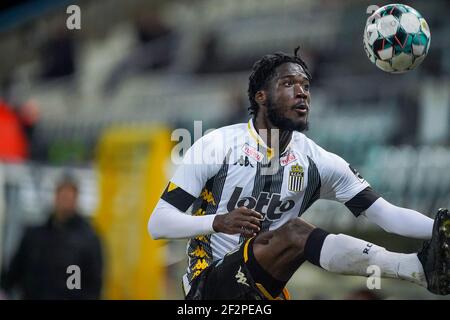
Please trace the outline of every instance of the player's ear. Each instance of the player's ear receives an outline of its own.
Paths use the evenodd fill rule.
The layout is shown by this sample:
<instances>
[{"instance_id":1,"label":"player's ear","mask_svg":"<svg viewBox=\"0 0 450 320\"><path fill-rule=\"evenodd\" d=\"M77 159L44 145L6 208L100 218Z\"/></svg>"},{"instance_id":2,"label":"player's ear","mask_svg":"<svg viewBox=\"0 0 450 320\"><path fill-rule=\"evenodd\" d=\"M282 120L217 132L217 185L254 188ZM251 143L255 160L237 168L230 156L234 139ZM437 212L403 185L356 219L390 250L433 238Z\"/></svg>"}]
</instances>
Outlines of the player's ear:
<instances>
[{"instance_id":1,"label":"player's ear","mask_svg":"<svg viewBox=\"0 0 450 320\"><path fill-rule=\"evenodd\" d=\"M261 105L265 105L266 103L267 95L265 91L263 90L261 90L256 92L255 97L256 102Z\"/></svg>"}]
</instances>

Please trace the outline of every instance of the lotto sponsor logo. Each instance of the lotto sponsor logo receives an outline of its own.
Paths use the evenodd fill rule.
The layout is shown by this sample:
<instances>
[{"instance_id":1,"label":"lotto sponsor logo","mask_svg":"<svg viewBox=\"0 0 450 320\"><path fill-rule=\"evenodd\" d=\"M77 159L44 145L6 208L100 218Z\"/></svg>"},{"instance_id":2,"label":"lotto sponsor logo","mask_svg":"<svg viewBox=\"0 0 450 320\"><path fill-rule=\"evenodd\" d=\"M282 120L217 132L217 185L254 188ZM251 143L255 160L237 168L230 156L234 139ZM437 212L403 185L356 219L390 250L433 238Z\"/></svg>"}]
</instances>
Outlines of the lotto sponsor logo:
<instances>
[{"instance_id":1,"label":"lotto sponsor logo","mask_svg":"<svg viewBox=\"0 0 450 320\"><path fill-rule=\"evenodd\" d=\"M281 195L277 193L261 192L257 199L253 197L247 197L239 198L242 192L242 188L236 187L227 205L227 210L230 212L238 207L244 206L250 209L253 209L258 212L264 215L269 220L273 221L279 219L283 213L293 208L295 204L293 200L281 201Z\"/></svg>"}]
</instances>

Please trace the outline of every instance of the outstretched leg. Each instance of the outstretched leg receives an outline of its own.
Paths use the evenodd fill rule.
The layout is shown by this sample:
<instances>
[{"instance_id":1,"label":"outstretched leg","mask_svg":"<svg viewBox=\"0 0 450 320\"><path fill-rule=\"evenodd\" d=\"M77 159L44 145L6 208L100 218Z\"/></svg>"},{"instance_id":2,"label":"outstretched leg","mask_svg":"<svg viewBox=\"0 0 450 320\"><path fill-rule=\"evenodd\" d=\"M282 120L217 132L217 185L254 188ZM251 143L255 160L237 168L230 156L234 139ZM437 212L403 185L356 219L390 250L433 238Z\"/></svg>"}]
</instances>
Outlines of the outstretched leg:
<instances>
[{"instance_id":1,"label":"outstretched leg","mask_svg":"<svg viewBox=\"0 0 450 320\"><path fill-rule=\"evenodd\" d=\"M330 234L323 230L316 227L299 218L290 221L278 229L260 234L251 243L247 265L255 282L260 284L273 297L278 296L286 283L305 260L310 262L329 271L342 274L368 276L367 268L372 265L379 266L382 277L398 278L410 281L425 287L427 286L424 270L416 254L408 254L389 252L384 248L353 237L342 234Z\"/></svg>"}]
</instances>

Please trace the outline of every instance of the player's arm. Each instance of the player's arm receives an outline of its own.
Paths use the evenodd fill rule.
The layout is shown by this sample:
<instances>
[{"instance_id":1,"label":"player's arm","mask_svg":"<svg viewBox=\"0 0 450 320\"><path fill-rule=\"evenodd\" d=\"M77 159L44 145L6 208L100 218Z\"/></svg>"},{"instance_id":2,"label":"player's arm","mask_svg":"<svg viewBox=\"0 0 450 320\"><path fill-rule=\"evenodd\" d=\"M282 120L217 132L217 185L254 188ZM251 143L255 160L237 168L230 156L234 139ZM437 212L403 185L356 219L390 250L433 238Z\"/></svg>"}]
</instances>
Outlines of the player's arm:
<instances>
[{"instance_id":1,"label":"player's arm","mask_svg":"<svg viewBox=\"0 0 450 320\"><path fill-rule=\"evenodd\" d=\"M259 229L260 225L259 220L262 216L254 211L244 208L239 208L227 213L219 213L215 215L208 215L198 216L186 214L189 208L200 194L207 181L219 171L227 157L222 151L213 149L219 144L216 140L222 138L211 133L198 140L187 152L182 162L178 167L174 176L169 183L150 217L148 224L148 230L153 239L172 239L187 238L219 232L234 234L240 233L247 237L253 236ZM204 159L203 154L213 154L213 159Z\"/></svg>"},{"instance_id":2,"label":"player's arm","mask_svg":"<svg viewBox=\"0 0 450 320\"><path fill-rule=\"evenodd\" d=\"M201 235L205 235L217 232L221 232L229 234L241 234L247 237L255 236L260 229L260 223L261 215L253 210L242 207L236 209L228 213L222 214L198 216L194 216L186 214L163 199L160 199L149 220L148 226L148 230L153 239L176 239L189 238Z\"/></svg>"},{"instance_id":3,"label":"player's arm","mask_svg":"<svg viewBox=\"0 0 450 320\"><path fill-rule=\"evenodd\" d=\"M434 220L416 211L409 209L396 206L392 204L380 197L366 210L364 214L368 219L370 221L378 225L388 232L404 236L421 239L431 239L433 224Z\"/></svg>"},{"instance_id":4,"label":"player's arm","mask_svg":"<svg viewBox=\"0 0 450 320\"><path fill-rule=\"evenodd\" d=\"M325 186L328 186L328 196L343 203L356 217L363 213L371 222L376 224L388 232L404 236L421 239L427 239L431 238L433 220L426 216L416 211L395 206L379 196L362 177L359 173L355 170L344 160L336 155L329 153L330 161L329 169L325 178Z\"/></svg>"},{"instance_id":5,"label":"player's arm","mask_svg":"<svg viewBox=\"0 0 450 320\"><path fill-rule=\"evenodd\" d=\"M194 237L198 235L205 235L213 233L214 231L212 227L214 218L214 215L196 216L192 216L184 213L165 200L160 199L158 203L150 217L148 224L148 230L153 239L178 239Z\"/></svg>"}]
</instances>

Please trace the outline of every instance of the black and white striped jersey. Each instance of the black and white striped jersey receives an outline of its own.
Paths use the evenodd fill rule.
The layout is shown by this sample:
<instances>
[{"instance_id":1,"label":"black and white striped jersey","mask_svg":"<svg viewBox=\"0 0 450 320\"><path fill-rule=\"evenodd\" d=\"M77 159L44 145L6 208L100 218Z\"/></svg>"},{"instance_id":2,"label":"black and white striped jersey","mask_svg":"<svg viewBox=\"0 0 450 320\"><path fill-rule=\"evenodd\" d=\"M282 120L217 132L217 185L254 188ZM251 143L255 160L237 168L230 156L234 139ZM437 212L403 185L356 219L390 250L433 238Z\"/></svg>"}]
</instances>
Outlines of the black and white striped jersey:
<instances>
[{"instance_id":1,"label":"black and white striped jersey","mask_svg":"<svg viewBox=\"0 0 450 320\"><path fill-rule=\"evenodd\" d=\"M177 168L161 198L182 211L194 215L211 215L227 213L242 205L255 210L264 216L262 231L275 229L289 220L301 216L318 198L334 200L347 204L351 203L350 209L356 216L369 207L374 201L373 196L366 201L354 201L355 196L366 190L370 190L369 185L347 162L338 156L323 149L300 132L294 132L291 140L284 152L279 155L274 155L274 151L267 147L251 121L221 128L202 137L186 152L182 162ZM201 235L189 240L187 251L190 260L184 281L191 281L212 262L223 257L227 253L236 248L242 240L239 234L233 235L221 233L215 233L208 235Z\"/></svg>"}]
</instances>

